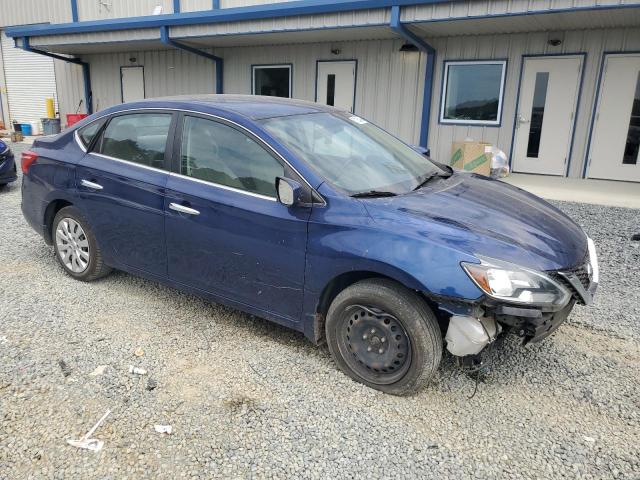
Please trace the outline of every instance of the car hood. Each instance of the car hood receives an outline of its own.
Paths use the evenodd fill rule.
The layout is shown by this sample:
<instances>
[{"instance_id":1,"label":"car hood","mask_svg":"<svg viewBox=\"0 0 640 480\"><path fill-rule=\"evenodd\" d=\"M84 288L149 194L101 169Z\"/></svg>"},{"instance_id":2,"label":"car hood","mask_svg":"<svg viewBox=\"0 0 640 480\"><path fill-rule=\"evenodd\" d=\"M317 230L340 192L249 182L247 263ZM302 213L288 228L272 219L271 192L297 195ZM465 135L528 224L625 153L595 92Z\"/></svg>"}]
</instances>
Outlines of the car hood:
<instances>
[{"instance_id":1,"label":"car hood","mask_svg":"<svg viewBox=\"0 0 640 480\"><path fill-rule=\"evenodd\" d=\"M412 193L391 197L362 200L370 215L377 223L386 224L386 228L409 228L411 232L468 254L494 258L541 270L556 270L575 266L583 262L587 251L587 239L581 228L561 211L545 201L527 192L502 182L473 174L455 173L451 177L435 179L424 187Z\"/></svg>"}]
</instances>

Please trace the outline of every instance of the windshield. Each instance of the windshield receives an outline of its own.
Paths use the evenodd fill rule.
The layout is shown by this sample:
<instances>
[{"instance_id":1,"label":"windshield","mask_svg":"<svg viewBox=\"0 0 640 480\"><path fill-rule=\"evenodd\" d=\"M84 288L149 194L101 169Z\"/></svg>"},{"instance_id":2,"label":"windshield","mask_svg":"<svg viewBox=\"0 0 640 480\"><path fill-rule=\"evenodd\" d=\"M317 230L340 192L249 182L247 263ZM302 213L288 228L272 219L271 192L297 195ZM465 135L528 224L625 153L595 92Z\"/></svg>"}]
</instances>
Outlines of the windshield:
<instances>
[{"instance_id":1,"label":"windshield","mask_svg":"<svg viewBox=\"0 0 640 480\"><path fill-rule=\"evenodd\" d=\"M371 192L384 192L396 194L402 194L413 190L430 177L445 173L424 156L388 133L372 124L356 116L336 113L315 113L266 119L261 122L265 129L312 167L331 184L345 191L350 195Z\"/></svg>"}]
</instances>

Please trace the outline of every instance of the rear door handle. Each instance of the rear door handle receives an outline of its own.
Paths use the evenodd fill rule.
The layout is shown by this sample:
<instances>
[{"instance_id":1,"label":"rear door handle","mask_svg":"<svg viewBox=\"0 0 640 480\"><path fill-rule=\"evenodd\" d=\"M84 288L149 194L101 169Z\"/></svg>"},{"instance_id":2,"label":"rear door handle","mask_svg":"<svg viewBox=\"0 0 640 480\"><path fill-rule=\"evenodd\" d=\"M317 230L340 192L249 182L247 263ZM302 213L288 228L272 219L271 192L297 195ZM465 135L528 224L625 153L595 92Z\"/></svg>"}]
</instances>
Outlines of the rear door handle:
<instances>
[{"instance_id":1,"label":"rear door handle","mask_svg":"<svg viewBox=\"0 0 640 480\"><path fill-rule=\"evenodd\" d=\"M99 184L83 179L81 180L81 185L88 188L95 190L102 190L103 186Z\"/></svg>"},{"instance_id":2,"label":"rear door handle","mask_svg":"<svg viewBox=\"0 0 640 480\"><path fill-rule=\"evenodd\" d=\"M191 215L199 215L200 213L199 211L185 206L180 204L174 203L169 203L169 208L175 211Z\"/></svg>"}]
</instances>

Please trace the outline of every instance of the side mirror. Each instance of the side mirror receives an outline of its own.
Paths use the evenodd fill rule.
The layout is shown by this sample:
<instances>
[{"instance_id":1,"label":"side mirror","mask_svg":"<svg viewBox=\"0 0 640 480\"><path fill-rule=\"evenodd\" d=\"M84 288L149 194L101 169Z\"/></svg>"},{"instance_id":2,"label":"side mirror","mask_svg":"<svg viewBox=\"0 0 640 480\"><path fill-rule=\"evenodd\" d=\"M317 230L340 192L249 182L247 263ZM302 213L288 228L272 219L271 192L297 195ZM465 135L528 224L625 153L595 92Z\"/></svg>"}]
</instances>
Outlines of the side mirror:
<instances>
[{"instance_id":1,"label":"side mirror","mask_svg":"<svg viewBox=\"0 0 640 480\"><path fill-rule=\"evenodd\" d=\"M294 180L282 177L276 177L276 189L278 201L285 206L290 207L300 202L300 200L302 193L302 188L300 184Z\"/></svg>"}]
</instances>

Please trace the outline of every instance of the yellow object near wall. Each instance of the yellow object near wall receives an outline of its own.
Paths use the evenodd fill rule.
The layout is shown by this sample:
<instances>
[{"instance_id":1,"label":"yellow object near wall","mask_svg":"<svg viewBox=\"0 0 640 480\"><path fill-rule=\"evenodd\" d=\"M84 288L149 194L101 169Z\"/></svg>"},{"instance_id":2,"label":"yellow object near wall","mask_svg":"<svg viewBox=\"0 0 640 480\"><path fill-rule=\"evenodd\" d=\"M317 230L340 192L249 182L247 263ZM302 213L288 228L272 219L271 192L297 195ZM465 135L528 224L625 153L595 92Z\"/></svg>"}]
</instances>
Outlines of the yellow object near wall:
<instances>
[{"instance_id":1,"label":"yellow object near wall","mask_svg":"<svg viewBox=\"0 0 640 480\"><path fill-rule=\"evenodd\" d=\"M55 118L55 114L54 99L52 98L46 98L46 114L47 118Z\"/></svg>"}]
</instances>

